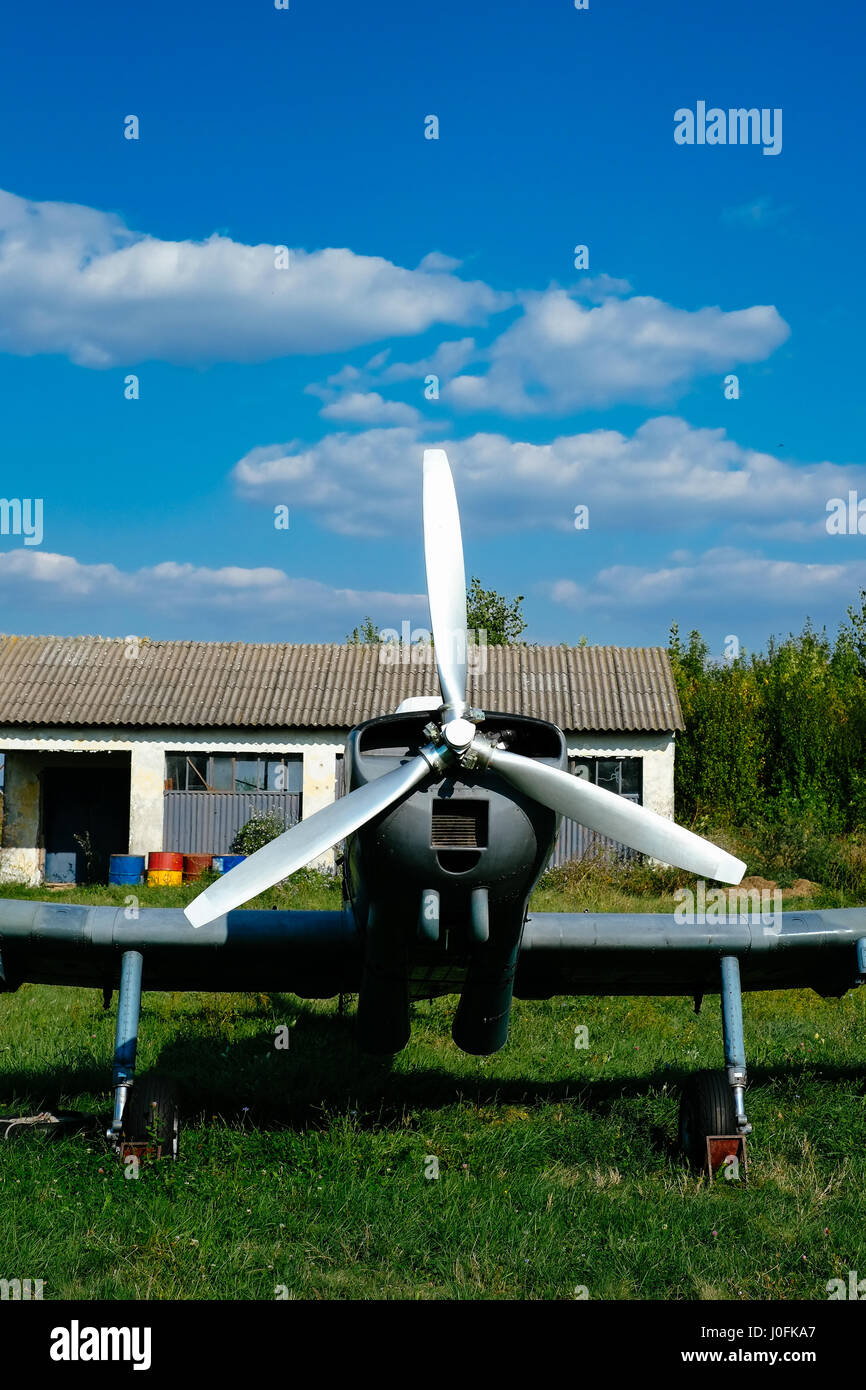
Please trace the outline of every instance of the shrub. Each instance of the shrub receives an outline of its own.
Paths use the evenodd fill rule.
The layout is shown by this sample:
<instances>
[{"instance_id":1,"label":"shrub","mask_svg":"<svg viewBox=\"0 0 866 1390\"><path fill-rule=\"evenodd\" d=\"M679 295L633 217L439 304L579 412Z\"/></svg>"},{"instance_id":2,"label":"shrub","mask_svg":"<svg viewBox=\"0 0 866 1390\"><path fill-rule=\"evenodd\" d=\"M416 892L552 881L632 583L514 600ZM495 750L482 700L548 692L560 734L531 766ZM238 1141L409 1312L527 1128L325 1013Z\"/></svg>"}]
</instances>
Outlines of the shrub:
<instances>
[{"instance_id":1,"label":"shrub","mask_svg":"<svg viewBox=\"0 0 866 1390\"><path fill-rule=\"evenodd\" d=\"M240 828L232 841L229 852L233 854L242 854L251 855L284 832L287 828L283 816L276 812L263 812L255 811L245 825Z\"/></svg>"},{"instance_id":2,"label":"shrub","mask_svg":"<svg viewBox=\"0 0 866 1390\"><path fill-rule=\"evenodd\" d=\"M685 823L707 815L718 825L741 826L760 821L771 858L780 855L792 820L805 820L805 835L848 833L866 824L866 590L858 612L850 607L834 642L807 621L801 633L777 642L771 638L765 653L740 655L725 662L713 661L702 635L694 630L685 643L673 625L668 651L687 727L677 738L675 789L677 818ZM774 851L769 840L772 821L782 838ZM789 853L802 856L807 846L788 844Z\"/></svg>"}]
</instances>

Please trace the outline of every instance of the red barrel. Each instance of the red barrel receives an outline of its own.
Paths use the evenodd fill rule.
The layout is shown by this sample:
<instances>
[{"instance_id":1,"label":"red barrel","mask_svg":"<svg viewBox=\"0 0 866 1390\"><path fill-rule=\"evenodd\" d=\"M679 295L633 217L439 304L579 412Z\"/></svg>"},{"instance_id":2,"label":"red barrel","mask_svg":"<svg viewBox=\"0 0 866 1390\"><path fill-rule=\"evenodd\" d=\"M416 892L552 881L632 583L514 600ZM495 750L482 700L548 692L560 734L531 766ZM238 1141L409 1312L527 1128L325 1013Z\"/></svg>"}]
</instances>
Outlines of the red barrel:
<instances>
[{"instance_id":1,"label":"red barrel","mask_svg":"<svg viewBox=\"0 0 866 1390\"><path fill-rule=\"evenodd\" d=\"M183 872L184 858L183 854L174 852L150 852L148 859L148 870L155 870L177 872Z\"/></svg>"},{"instance_id":2,"label":"red barrel","mask_svg":"<svg viewBox=\"0 0 866 1390\"><path fill-rule=\"evenodd\" d=\"M189 883L200 879L205 872L210 870L212 866L212 855L201 854L183 855L183 883Z\"/></svg>"}]
</instances>

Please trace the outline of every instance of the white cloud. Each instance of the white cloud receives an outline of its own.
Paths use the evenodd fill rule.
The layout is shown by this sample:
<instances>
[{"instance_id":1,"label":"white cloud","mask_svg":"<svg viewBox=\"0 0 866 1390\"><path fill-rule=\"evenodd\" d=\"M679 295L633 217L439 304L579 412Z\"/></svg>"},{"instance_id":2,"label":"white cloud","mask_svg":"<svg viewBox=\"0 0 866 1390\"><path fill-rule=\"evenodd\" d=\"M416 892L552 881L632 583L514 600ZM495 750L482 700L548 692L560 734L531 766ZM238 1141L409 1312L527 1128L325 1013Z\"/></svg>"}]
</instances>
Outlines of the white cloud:
<instances>
[{"instance_id":1,"label":"white cloud","mask_svg":"<svg viewBox=\"0 0 866 1390\"><path fill-rule=\"evenodd\" d=\"M343 422L353 422L365 425L379 424L408 425L420 422L421 416L419 411L406 403L386 400L377 392L351 392L337 398L319 412L323 418Z\"/></svg>"},{"instance_id":2,"label":"white cloud","mask_svg":"<svg viewBox=\"0 0 866 1390\"><path fill-rule=\"evenodd\" d=\"M685 311L653 298L631 295L628 281L603 274L582 279L568 290L554 286L545 292L518 294L522 313L487 347L480 347L474 337L445 341L426 357L412 362L390 361L388 351L378 354L361 369L345 367L324 385L307 388L315 394L411 380L422 381L431 373L440 378L441 399L461 410L497 410L508 415L557 414L626 401L661 402L686 389L697 377L765 359L788 335L789 329L772 305L727 312L717 307Z\"/></svg>"},{"instance_id":3,"label":"white cloud","mask_svg":"<svg viewBox=\"0 0 866 1390\"><path fill-rule=\"evenodd\" d=\"M461 261L438 251L432 251L423 257L418 266L418 270L436 273L447 273L460 268Z\"/></svg>"},{"instance_id":4,"label":"white cloud","mask_svg":"<svg viewBox=\"0 0 866 1390\"><path fill-rule=\"evenodd\" d=\"M721 429L697 429L677 417L654 417L629 436L606 428L555 439L541 446L488 432L443 442L454 468L463 519L489 530L540 528L565 531L573 529L575 505L589 505L592 531L685 531L713 527L769 538L826 538L826 502L857 487L866 496L866 469L825 462L799 466L766 453L740 447ZM402 525L418 525L421 459L426 432L404 427L332 434L310 446L294 443L253 448L233 469L241 493L269 502L286 502L317 517L327 528L343 534L394 534Z\"/></svg>"},{"instance_id":5,"label":"white cloud","mask_svg":"<svg viewBox=\"0 0 866 1390\"><path fill-rule=\"evenodd\" d=\"M31 201L0 191L0 350L17 354L64 353L80 366L105 367L154 359L172 362L259 361L296 353L310 354L345 349L389 337L417 334L438 323L475 323L511 302L482 283L457 279L442 256L412 271L379 257L357 255L348 249L292 250L290 268L275 269L275 246L243 244L216 233L203 241L166 241L129 230L118 216L74 204Z\"/></svg>"},{"instance_id":6,"label":"white cloud","mask_svg":"<svg viewBox=\"0 0 866 1390\"><path fill-rule=\"evenodd\" d=\"M279 568L228 566L217 568L170 561L125 572L113 564L86 564L73 557L22 548L0 553L0 606L8 613L32 610L57 630L64 624L77 631L103 631L106 614L118 632L176 629L187 637L209 624L214 636L254 634L257 640L339 640L369 612L385 626L428 621L425 595L332 586L308 578L294 578ZM659 565L613 565L577 581L567 576L537 587L557 609L596 617L599 622L634 619L643 632L666 627L671 618L692 612L699 622L719 618L734 632L753 623L758 599L763 622L800 624L807 612L820 621L835 621L866 584L866 559L856 559L850 548L837 563L799 562L733 547L715 547L699 553L677 550Z\"/></svg>"},{"instance_id":7,"label":"white cloud","mask_svg":"<svg viewBox=\"0 0 866 1390\"><path fill-rule=\"evenodd\" d=\"M546 588L552 602L582 611L603 610L607 612L658 609L672 614L672 605L699 604L708 610L721 609L733 615L738 604L743 622L750 619L758 598L763 612L795 610L802 615L831 606L838 613L843 612L861 587L866 587L866 560L852 560L831 564L778 559L732 547L714 547L696 557L660 567L619 565L600 570L592 579L580 584L568 578L555 581Z\"/></svg>"},{"instance_id":8,"label":"white cloud","mask_svg":"<svg viewBox=\"0 0 866 1390\"><path fill-rule=\"evenodd\" d=\"M259 618L263 611L272 613L286 631L293 620L332 617L355 624L364 613L404 616L426 612L425 596L335 587L310 579L292 577L279 568L226 566L214 568L170 561L126 572L111 564L85 564L70 556L22 548L0 553L0 602L10 613L15 605L37 600L42 607L73 608L76 621L84 627L91 621L88 615L120 602L133 620L136 616L231 613Z\"/></svg>"},{"instance_id":9,"label":"white cloud","mask_svg":"<svg viewBox=\"0 0 866 1390\"><path fill-rule=\"evenodd\" d=\"M610 297L620 297L631 293L632 287L627 279L613 277L605 272L595 276L587 276L582 278L570 287L569 293L577 299L584 298L596 303L601 302Z\"/></svg>"},{"instance_id":10,"label":"white cloud","mask_svg":"<svg viewBox=\"0 0 866 1390\"><path fill-rule=\"evenodd\" d=\"M273 244L247 245L217 233L201 241L167 241L128 229L120 216L73 204L31 201L0 191L0 350L18 354L60 353L87 367L131 366L149 359L184 364L261 361L293 354L326 353L419 334L438 324L483 324L492 313L520 304L520 316L483 350L472 336L443 342L420 361L389 363L388 350L378 352L363 369L348 365L326 384L331 390L374 395L377 384L440 375L443 399L462 409L500 410L506 414L554 413L624 401L662 401L700 376L766 358L788 335L787 326L771 305L727 312L715 307L686 312L649 297L627 296L629 283L604 275L585 278L569 291L559 288L514 295L456 276L460 262L434 250L413 270L341 247L310 251L292 248L289 268L277 268ZM409 424L411 406L354 402L361 414L342 413L335 397L324 401L332 418Z\"/></svg>"},{"instance_id":11,"label":"white cloud","mask_svg":"<svg viewBox=\"0 0 866 1390\"><path fill-rule=\"evenodd\" d=\"M468 337L459 340L442 342L429 356L413 362L394 362L389 365L390 348L378 353L361 368L346 364L322 383L312 383L304 388L306 394L317 396L330 404L339 405L342 392L349 396L368 391L371 386L378 384L412 381L416 382L420 398L422 385L431 373L442 380L448 380L465 367L476 355L476 344L474 338ZM358 418L350 415L342 416L330 410L327 418ZM392 416L393 423L409 423L408 416L398 420ZM383 414L374 423L388 423ZM382 396L370 392L380 400Z\"/></svg>"},{"instance_id":12,"label":"white cloud","mask_svg":"<svg viewBox=\"0 0 866 1390\"><path fill-rule=\"evenodd\" d=\"M789 329L773 306L759 306L727 313L716 306L687 312L645 295L624 299L609 297L592 309L579 304L576 293L557 288L522 296L524 311L483 353L490 366L484 374L457 376L443 392L443 398L465 410L497 410L509 415L557 413L627 401L661 402L705 373L732 371L737 365L763 360L788 337Z\"/></svg>"},{"instance_id":13,"label":"white cloud","mask_svg":"<svg viewBox=\"0 0 866 1390\"><path fill-rule=\"evenodd\" d=\"M382 382L390 382L415 379L422 382L429 373L447 379L463 369L476 354L476 344L474 338L468 337L459 340L447 341L438 345L434 352L423 359L410 363L394 363L384 368L381 376Z\"/></svg>"},{"instance_id":14,"label":"white cloud","mask_svg":"<svg viewBox=\"0 0 866 1390\"><path fill-rule=\"evenodd\" d=\"M259 499L288 502L292 507L315 514L329 528L344 535L394 534L398 527L413 518L417 523L420 488L420 448L418 430L408 427L370 429L357 434L339 433L328 435L316 445L306 447L297 442L255 447L237 463L232 473L241 494Z\"/></svg>"}]
</instances>

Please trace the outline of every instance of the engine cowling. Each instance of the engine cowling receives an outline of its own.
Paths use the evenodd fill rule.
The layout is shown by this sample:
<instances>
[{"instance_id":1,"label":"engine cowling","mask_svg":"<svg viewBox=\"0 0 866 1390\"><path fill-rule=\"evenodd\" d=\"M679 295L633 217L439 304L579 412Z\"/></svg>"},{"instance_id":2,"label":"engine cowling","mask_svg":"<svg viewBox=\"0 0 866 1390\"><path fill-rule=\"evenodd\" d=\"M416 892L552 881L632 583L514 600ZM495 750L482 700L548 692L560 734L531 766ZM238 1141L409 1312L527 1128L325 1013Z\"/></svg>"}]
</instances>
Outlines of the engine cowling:
<instances>
[{"instance_id":1,"label":"engine cowling","mask_svg":"<svg viewBox=\"0 0 866 1390\"><path fill-rule=\"evenodd\" d=\"M454 1026L455 1041L466 1051L485 1053L497 1050L506 1040L513 978L528 898L551 853L559 819L555 813L524 796L487 771L458 768L438 779L431 778L408 798L351 836L347 843L347 883L358 923L366 938L366 970L359 1003L359 1029L363 1047L376 1052L396 1052L408 1039L409 970L420 961L426 969L463 961L464 984ZM345 769L349 791L392 769L428 742L426 715L410 713L369 721L352 732L347 745ZM480 727L484 737L561 769L568 765L565 738L554 724L521 716L490 714Z\"/></svg>"}]
</instances>

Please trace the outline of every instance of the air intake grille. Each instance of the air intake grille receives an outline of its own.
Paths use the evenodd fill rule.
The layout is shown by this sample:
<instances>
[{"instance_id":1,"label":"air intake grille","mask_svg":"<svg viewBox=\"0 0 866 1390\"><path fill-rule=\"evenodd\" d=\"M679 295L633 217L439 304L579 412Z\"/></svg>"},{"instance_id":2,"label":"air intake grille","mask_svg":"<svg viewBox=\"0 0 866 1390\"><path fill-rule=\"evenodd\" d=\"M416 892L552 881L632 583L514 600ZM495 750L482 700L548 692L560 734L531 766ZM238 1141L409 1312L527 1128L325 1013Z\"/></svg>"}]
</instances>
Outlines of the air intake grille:
<instances>
[{"instance_id":1,"label":"air intake grille","mask_svg":"<svg viewBox=\"0 0 866 1390\"><path fill-rule=\"evenodd\" d=\"M469 849L486 848L487 842L488 803L484 801L474 801L457 802L453 800L434 799L432 807L432 847L446 849L450 848Z\"/></svg>"}]
</instances>

